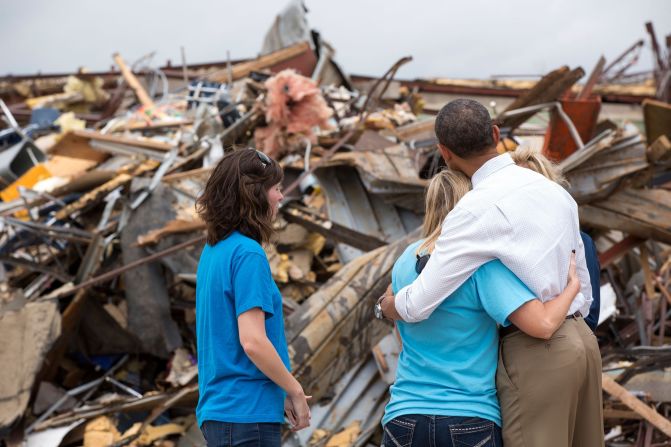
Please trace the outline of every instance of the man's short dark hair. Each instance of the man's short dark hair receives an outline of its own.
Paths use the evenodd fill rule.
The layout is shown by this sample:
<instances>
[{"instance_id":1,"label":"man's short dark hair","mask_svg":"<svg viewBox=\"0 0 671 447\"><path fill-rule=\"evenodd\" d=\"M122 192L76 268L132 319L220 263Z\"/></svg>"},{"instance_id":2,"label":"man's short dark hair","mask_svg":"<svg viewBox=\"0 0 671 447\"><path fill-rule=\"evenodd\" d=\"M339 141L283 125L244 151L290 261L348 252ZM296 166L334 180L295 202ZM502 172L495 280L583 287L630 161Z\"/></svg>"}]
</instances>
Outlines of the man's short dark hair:
<instances>
[{"instance_id":1,"label":"man's short dark hair","mask_svg":"<svg viewBox=\"0 0 671 447\"><path fill-rule=\"evenodd\" d=\"M479 155L487 149L492 147L494 143L492 132L492 121L486 108L475 100L465 99L458 99L450 102L441 109L435 121L435 132L439 142L460 158L468 158Z\"/></svg>"}]
</instances>

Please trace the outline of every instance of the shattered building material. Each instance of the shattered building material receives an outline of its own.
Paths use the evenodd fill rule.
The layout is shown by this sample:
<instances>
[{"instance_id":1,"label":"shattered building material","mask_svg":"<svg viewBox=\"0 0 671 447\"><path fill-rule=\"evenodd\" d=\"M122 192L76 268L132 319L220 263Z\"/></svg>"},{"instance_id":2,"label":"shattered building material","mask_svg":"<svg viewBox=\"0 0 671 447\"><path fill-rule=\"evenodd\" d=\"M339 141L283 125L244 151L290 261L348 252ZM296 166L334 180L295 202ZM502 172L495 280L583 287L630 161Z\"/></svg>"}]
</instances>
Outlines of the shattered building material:
<instances>
[{"instance_id":1,"label":"shattered building material","mask_svg":"<svg viewBox=\"0 0 671 447\"><path fill-rule=\"evenodd\" d=\"M284 155L280 150L298 144L303 138L307 138L312 144L317 142L312 128L318 127L322 129L329 129L328 119L332 116L332 111L327 105L316 83L307 77L299 75L294 70L286 69L264 82L267 91L264 103L267 127L258 127L255 132L255 139L258 147L273 157L280 157Z\"/></svg>"},{"instance_id":2,"label":"shattered building material","mask_svg":"<svg viewBox=\"0 0 671 447\"><path fill-rule=\"evenodd\" d=\"M23 415L28 405L35 379L43 364L44 356L60 333L60 317L56 303L52 301L40 302L26 302L20 291L7 291L7 283L3 281L0 285L1 300L0 328L4 341L0 349L0 360L4 366L0 388L0 427L8 427Z\"/></svg>"},{"instance_id":3,"label":"shattered building material","mask_svg":"<svg viewBox=\"0 0 671 447\"><path fill-rule=\"evenodd\" d=\"M193 414L198 395L195 349L195 276L204 228L193 207L214 165L226 153L248 145L267 151L285 168L285 200L273 239L264 248L282 297L293 372L312 399L312 427L298 433L284 433L283 446L380 445L380 424L400 350L390 325L372 318L372 304L389 284L391 267L409 242L419 238L426 182L446 165L437 152L433 113L456 95L484 99L506 132L500 152L531 146L554 157L571 185L567 188L579 204L582 227L594 238L600 254L602 311L597 333L604 362L604 391L617 397L605 401L605 421L609 446L665 444L671 406L666 393L671 294L671 149L666 102L650 100L657 95L654 78L630 84L621 67L600 60L584 87L577 84L585 71L561 66L537 81L440 79L407 81L395 79L397 71L412 58L400 58L382 77L348 76L334 61L335 49L305 25L292 35L283 28L288 21L306 19L301 2L293 2L271 28L260 58L157 68L168 81L163 95L154 68L132 69L119 58L121 72L6 78L0 79L0 97L9 104L12 125L0 131L2 154L19 140L41 151L11 189L3 183L0 208L0 256L14 300L0 302L0 325L10 340L29 340L20 353L14 341L0 349L0 357L10 369L0 385L6 409L0 428L28 445L205 445ZM629 111L624 115L608 113L615 100ZM28 356L29 367L16 374L12 367ZM41 117L35 106L58 106ZM21 128L34 113L37 127ZM541 119L552 108L549 125Z\"/></svg>"},{"instance_id":4,"label":"shattered building material","mask_svg":"<svg viewBox=\"0 0 671 447\"><path fill-rule=\"evenodd\" d=\"M580 67L570 70L568 66L564 66L546 75L540 80L527 92L521 95L506 108L502 113L509 111L540 104L557 101L563 94L581 78L584 76L584 70ZM501 128L513 130L518 127L532 116L536 112L530 112L525 115L519 115L504 119L497 119Z\"/></svg>"}]
</instances>

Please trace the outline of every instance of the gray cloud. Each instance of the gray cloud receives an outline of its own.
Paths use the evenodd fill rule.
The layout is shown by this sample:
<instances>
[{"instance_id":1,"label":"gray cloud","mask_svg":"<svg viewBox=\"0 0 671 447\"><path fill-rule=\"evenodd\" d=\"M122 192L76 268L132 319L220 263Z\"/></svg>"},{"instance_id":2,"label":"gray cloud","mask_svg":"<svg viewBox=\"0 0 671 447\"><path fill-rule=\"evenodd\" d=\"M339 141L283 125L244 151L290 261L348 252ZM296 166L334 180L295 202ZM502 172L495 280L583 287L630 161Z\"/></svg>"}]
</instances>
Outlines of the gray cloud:
<instances>
[{"instance_id":1,"label":"gray cloud","mask_svg":"<svg viewBox=\"0 0 671 447\"><path fill-rule=\"evenodd\" d=\"M551 0L543 2L522 0L495 3L483 0L461 1L374 1L366 0L331 2L307 1L309 23L336 47L338 61L351 73L380 74L400 56L413 55L415 60L399 72L399 77L487 77L493 74L542 73L563 64L582 65L588 72L602 53L610 60L639 38L647 38L643 22L653 20L661 41L671 30L671 4L668 0L608 1ZM130 62L151 51L157 51L155 62L161 64L170 59L178 65L180 58L180 46L185 46L188 62L224 60L229 49L233 58L250 57L258 53L266 30L284 3L267 0L231 1L117 0L109 2L79 0L5 1L0 19L0 36L4 49L0 65L0 74L72 71L81 66L96 70L109 68L112 64L111 54L117 50ZM639 68L651 68L650 48L645 47Z\"/></svg>"}]
</instances>

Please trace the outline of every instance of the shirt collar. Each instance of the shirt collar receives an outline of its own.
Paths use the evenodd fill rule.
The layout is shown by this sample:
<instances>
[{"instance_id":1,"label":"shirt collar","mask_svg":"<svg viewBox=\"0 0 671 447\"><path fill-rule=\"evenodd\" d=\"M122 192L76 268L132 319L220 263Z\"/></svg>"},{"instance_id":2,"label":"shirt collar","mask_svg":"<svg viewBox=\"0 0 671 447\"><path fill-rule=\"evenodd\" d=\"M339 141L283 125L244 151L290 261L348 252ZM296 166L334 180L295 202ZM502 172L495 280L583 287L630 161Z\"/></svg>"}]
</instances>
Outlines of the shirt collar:
<instances>
[{"instance_id":1,"label":"shirt collar","mask_svg":"<svg viewBox=\"0 0 671 447\"><path fill-rule=\"evenodd\" d=\"M509 153L505 153L500 155L489 160L480 167L473 175L471 179L474 189L477 185L479 183L492 174L504 168L515 163Z\"/></svg>"}]
</instances>

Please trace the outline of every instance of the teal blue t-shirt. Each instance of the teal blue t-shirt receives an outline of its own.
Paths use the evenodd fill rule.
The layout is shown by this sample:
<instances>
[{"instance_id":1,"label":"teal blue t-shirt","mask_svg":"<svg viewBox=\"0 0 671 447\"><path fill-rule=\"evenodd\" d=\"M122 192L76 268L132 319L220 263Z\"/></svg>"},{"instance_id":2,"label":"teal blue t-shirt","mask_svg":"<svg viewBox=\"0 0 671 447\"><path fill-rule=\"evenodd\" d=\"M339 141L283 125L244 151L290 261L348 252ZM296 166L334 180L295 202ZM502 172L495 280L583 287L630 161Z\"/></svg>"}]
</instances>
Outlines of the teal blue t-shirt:
<instances>
[{"instance_id":1,"label":"teal blue t-shirt","mask_svg":"<svg viewBox=\"0 0 671 447\"><path fill-rule=\"evenodd\" d=\"M285 392L256 367L248 357L240 344L237 319L239 315L253 308L261 308L266 314L265 327L267 336L279 354L285 365L289 368L289 359L284 329L281 294L272 278L269 263L260 243L235 231L230 236L213 246L206 244L202 252L197 271L196 302L196 331L197 341L199 397L196 413L199 425L208 420L226 422L248 423L283 422Z\"/></svg>"},{"instance_id":2,"label":"teal blue t-shirt","mask_svg":"<svg viewBox=\"0 0 671 447\"><path fill-rule=\"evenodd\" d=\"M397 322L403 345L399 360L396 379L390 390L391 398L386 407L382 425L399 416L413 414L478 417L489 420L501 426L500 409L496 392L495 379L498 357L498 324L508 325L507 317L526 302L535 298L534 294L506 267L497 259L483 265L456 291L440 304L427 320L417 323ZM392 286L394 293L413 282L418 275L415 270L416 251L422 241L418 241L408 247L395 263L392 272Z\"/></svg>"}]
</instances>

